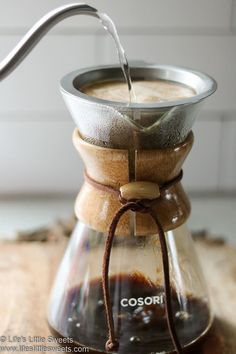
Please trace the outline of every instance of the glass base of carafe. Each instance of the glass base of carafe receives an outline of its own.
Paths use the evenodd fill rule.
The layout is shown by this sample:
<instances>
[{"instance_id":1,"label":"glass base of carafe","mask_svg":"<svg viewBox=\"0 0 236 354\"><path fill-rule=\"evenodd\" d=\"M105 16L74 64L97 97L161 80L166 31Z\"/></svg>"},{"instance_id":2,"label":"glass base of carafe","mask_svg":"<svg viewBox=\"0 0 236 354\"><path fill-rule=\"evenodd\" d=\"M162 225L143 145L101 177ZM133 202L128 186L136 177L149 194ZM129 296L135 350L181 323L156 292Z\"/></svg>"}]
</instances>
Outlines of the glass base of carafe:
<instances>
[{"instance_id":1,"label":"glass base of carafe","mask_svg":"<svg viewBox=\"0 0 236 354\"><path fill-rule=\"evenodd\" d=\"M125 350L119 350L115 352L111 352L103 351L97 349L91 348L82 344L71 339L67 341L66 337L61 334L48 322L48 325L51 333L58 341L61 346L69 348L72 353L75 352L73 348L79 348L79 352L83 353L96 354L109 354L113 353L120 354L129 354L131 353ZM190 343L183 347L183 352L191 354L200 354L200 348L201 344L205 341L212 327L213 323L213 317L207 328L202 332L200 336L199 336ZM134 353L139 354L175 354L175 351L168 351L164 352L164 351L159 352L157 347L156 352L150 351L152 352L144 352L142 347L140 352L137 347Z\"/></svg>"}]
</instances>

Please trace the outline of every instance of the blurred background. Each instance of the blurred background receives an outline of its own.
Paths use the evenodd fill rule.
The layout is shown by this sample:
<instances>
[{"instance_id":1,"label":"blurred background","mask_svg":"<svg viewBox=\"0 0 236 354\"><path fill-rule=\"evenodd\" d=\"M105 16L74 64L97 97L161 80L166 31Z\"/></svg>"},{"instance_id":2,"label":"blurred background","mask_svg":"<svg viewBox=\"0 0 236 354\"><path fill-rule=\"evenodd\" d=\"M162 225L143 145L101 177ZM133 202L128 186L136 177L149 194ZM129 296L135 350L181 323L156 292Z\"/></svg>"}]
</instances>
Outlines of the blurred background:
<instances>
[{"instance_id":1,"label":"blurred background","mask_svg":"<svg viewBox=\"0 0 236 354\"><path fill-rule=\"evenodd\" d=\"M57 25L38 45L31 54L14 73L0 84L0 237L13 237L16 230L28 229L41 226L51 222L56 218L67 218L73 213L73 203L82 182L82 162L72 146L71 138L74 125L59 93L59 81L64 74L75 69L92 65L111 64L117 62L117 54L113 43L96 19L78 16ZM129 60L144 60L152 63L181 65L203 71L214 77L218 83L218 90L206 103L194 127L195 137L195 145L185 165L184 184L190 194L193 208L189 226L194 230L204 229L235 242L234 237L236 214L236 93L235 89L236 73L236 0L178 0L151 0L147 1L125 0L116 1L106 0L90 0L89 4L110 15L116 24ZM35 21L51 9L72 1L48 0L35 1L29 0L0 0L0 61L8 53Z\"/></svg>"}]
</instances>

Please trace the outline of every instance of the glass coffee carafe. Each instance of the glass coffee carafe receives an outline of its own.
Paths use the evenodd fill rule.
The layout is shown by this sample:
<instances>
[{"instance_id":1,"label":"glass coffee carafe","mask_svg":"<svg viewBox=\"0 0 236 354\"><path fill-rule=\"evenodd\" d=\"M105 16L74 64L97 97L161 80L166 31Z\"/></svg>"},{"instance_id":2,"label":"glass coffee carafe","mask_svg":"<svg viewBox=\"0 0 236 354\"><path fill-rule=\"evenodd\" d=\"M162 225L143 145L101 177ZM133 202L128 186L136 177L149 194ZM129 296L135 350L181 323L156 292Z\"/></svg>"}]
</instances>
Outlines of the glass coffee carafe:
<instances>
[{"instance_id":1,"label":"glass coffee carafe","mask_svg":"<svg viewBox=\"0 0 236 354\"><path fill-rule=\"evenodd\" d=\"M182 350L191 348L206 335L213 321L205 284L186 222L190 212L190 203L181 185L182 165L193 144L193 135L191 129L201 102L215 90L215 82L204 74L178 67L151 65L131 67L132 80L170 80L180 85L187 85L195 91L194 96L174 101L144 104L115 102L88 96L82 91L85 85L112 80L123 80L121 69L115 66L90 68L68 74L61 81L61 92L77 126L73 136L74 145L82 157L85 167L85 181L76 200L75 211L79 220L70 240L68 247L59 269L52 292L48 316L50 327L55 335L73 338L74 345L88 347L91 353L171 353L178 349L178 342Z\"/></svg>"}]
</instances>

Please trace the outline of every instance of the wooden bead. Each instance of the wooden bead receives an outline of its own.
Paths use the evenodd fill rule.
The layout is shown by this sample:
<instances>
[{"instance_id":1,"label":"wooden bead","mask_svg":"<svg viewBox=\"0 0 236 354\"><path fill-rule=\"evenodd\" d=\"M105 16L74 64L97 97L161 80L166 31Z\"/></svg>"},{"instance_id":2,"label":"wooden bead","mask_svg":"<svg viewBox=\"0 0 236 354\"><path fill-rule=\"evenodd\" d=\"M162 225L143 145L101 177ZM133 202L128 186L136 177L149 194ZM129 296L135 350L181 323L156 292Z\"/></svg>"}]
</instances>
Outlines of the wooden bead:
<instances>
[{"instance_id":1,"label":"wooden bead","mask_svg":"<svg viewBox=\"0 0 236 354\"><path fill-rule=\"evenodd\" d=\"M159 186L155 183L142 181L138 182L131 182L120 187L120 193L122 198L128 201L131 200L140 200L144 199L151 200L158 198L160 195L160 191Z\"/></svg>"}]
</instances>

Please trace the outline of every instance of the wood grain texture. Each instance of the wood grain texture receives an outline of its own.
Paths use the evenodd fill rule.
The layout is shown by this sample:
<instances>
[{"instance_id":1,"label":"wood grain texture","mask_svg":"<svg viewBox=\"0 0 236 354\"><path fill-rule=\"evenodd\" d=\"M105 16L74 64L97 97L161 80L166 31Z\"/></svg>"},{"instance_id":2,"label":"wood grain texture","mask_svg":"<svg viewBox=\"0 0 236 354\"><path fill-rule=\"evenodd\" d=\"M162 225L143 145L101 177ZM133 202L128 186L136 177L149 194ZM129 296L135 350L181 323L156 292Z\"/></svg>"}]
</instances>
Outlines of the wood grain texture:
<instances>
[{"instance_id":1,"label":"wood grain texture","mask_svg":"<svg viewBox=\"0 0 236 354\"><path fill-rule=\"evenodd\" d=\"M41 336L46 337L50 335L46 320L46 314L49 291L58 265L66 245L66 239L59 240L61 241L41 242L0 242L0 310L1 317L0 326L0 336ZM203 267L212 299L212 303L216 318L214 325L207 339L193 354L236 354L236 348L236 250L229 245L209 239L198 239L196 243L197 250ZM4 343L9 346L12 343ZM0 342L0 346L4 344Z\"/></svg>"},{"instance_id":2,"label":"wood grain texture","mask_svg":"<svg viewBox=\"0 0 236 354\"><path fill-rule=\"evenodd\" d=\"M117 194L103 187L106 186L119 190L120 187L129 183L129 163L128 150L107 148L93 145L82 139L79 130L76 128L73 135L73 142L84 162L87 177L77 197L75 205L75 211L77 218L93 229L103 232L107 232L114 216L121 206L121 204ZM148 149L138 150L136 158L136 165L135 172L137 181L152 182L162 186L176 178L180 173L183 164L192 147L194 138L191 131L183 142L172 148ZM184 223L187 219L190 213L190 204L187 196L182 187L181 183L177 181L165 189L153 206L153 213L158 217L163 228L166 231L176 228ZM136 213L136 235L147 235L156 233L156 224L151 216L147 213ZM130 213L125 213L120 219L116 229L116 235L129 235L130 219Z\"/></svg>"},{"instance_id":3,"label":"wood grain texture","mask_svg":"<svg viewBox=\"0 0 236 354\"><path fill-rule=\"evenodd\" d=\"M0 312L1 316L0 327L0 336L22 336L26 337L31 336L41 336L47 338L50 334L49 330L46 323L46 315L48 298L49 292L59 260L64 250L64 246L65 242L61 241L59 243L51 242L44 243L34 242L1 242L0 247ZM8 347L19 343L11 343L7 340L6 342L0 342L0 346L7 345ZM21 344L31 345L40 343L30 343L27 337L27 342L21 342Z\"/></svg>"}]
</instances>

